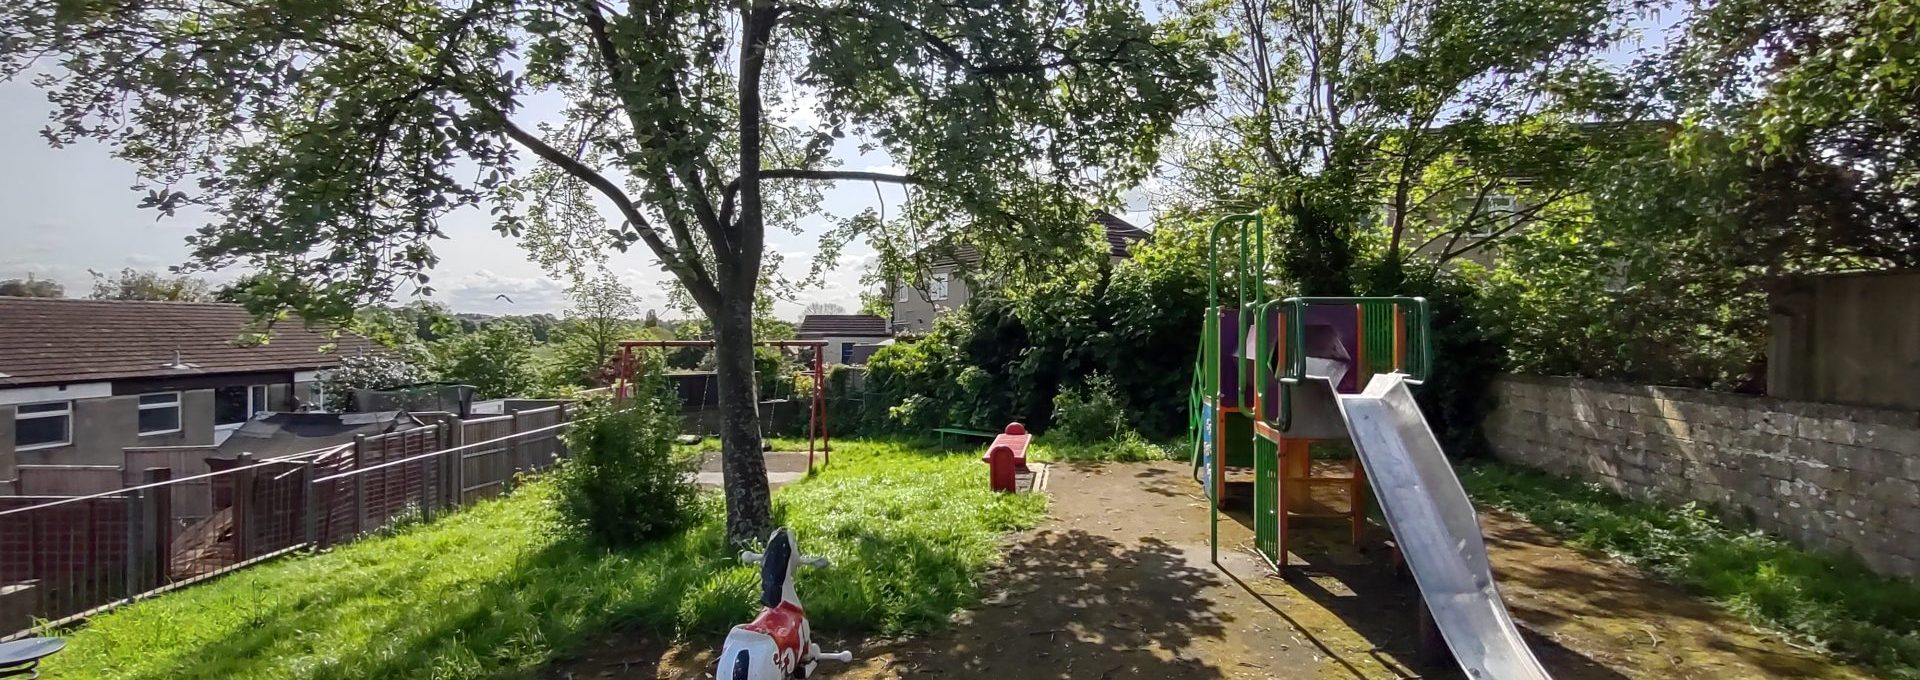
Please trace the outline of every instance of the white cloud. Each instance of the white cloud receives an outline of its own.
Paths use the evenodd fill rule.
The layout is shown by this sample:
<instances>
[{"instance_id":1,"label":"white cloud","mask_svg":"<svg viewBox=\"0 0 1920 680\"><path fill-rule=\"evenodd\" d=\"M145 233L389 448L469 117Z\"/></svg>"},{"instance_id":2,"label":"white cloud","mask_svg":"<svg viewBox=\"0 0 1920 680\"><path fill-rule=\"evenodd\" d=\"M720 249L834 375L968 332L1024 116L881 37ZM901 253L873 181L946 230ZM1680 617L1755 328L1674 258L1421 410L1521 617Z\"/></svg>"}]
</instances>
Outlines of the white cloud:
<instances>
[{"instance_id":1,"label":"white cloud","mask_svg":"<svg viewBox=\"0 0 1920 680\"><path fill-rule=\"evenodd\" d=\"M786 100L773 107L771 118L781 125L805 131L810 131L818 127L823 120L819 112L820 102L817 91L806 89L789 96Z\"/></svg>"},{"instance_id":2,"label":"white cloud","mask_svg":"<svg viewBox=\"0 0 1920 680\"><path fill-rule=\"evenodd\" d=\"M837 260L837 266L825 273L818 286L809 286L786 292L788 298L775 303L775 316L792 320L798 320L806 306L815 303L835 303L852 312L860 307L860 295L866 288L860 284L861 276L877 263L877 255L867 249L859 249L863 252L846 252ZM804 280L810 274L815 251L788 252L780 268L782 276L797 283Z\"/></svg>"},{"instance_id":3,"label":"white cloud","mask_svg":"<svg viewBox=\"0 0 1920 680\"><path fill-rule=\"evenodd\" d=\"M566 285L545 276L519 277L498 274L488 269L483 268L455 278L438 290L433 299L445 302L456 311L492 314L513 314L560 313L566 307Z\"/></svg>"}]
</instances>

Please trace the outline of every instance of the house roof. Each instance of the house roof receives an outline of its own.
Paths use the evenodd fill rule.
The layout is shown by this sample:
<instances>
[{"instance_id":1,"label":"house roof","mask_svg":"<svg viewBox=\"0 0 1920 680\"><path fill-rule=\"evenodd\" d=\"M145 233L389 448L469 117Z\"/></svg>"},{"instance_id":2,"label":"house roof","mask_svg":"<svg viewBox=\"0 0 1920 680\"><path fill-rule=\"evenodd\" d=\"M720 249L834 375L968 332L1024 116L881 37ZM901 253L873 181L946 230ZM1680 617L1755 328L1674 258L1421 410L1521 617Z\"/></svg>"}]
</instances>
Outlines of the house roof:
<instances>
[{"instance_id":1,"label":"house roof","mask_svg":"<svg viewBox=\"0 0 1920 680\"><path fill-rule=\"evenodd\" d=\"M1122 219L1104 210L1095 210L1094 221L1103 227L1105 236L1110 248L1110 255L1114 257L1131 258L1131 246L1141 241L1150 239L1151 233Z\"/></svg>"},{"instance_id":2,"label":"house roof","mask_svg":"<svg viewBox=\"0 0 1920 680\"><path fill-rule=\"evenodd\" d=\"M802 339L815 339L833 336L877 337L887 337L891 335L888 319L871 315L821 315L817 314L804 316L797 332L798 337Z\"/></svg>"},{"instance_id":3,"label":"house roof","mask_svg":"<svg viewBox=\"0 0 1920 680\"><path fill-rule=\"evenodd\" d=\"M0 387L151 377L319 369L337 365L339 357L373 348L365 338L348 334L333 338L326 329L310 329L295 318L274 323L265 343L241 342L242 335L257 330L249 311L235 304L0 297ZM177 355L189 368L172 367Z\"/></svg>"},{"instance_id":4,"label":"house roof","mask_svg":"<svg viewBox=\"0 0 1920 680\"><path fill-rule=\"evenodd\" d=\"M370 436L414 429L425 425L419 418L398 410L355 413L273 413L248 420L235 430L216 449L215 455L224 458L236 457L241 453L251 453L260 459L300 454L351 443L360 435Z\"/></svg>"},{"instance_id":5,"label":"house roof","mask_svg":"<svg viewBox=\"0 0 1920 680\"><path fill-rule=\"evenodd\" d=\"M1108 244L1110 257L1130 258L1132 254L1131 250L1134 245L1142 241L1151 239L1152 233L1104 210L1094 210L1093 221L1103 227L1105 240ZM951 252L937 254L938 259L932 264L975 264L981 260L979 253L973 246L961 244L951 248Z\"/></svg>"}]
</instances>

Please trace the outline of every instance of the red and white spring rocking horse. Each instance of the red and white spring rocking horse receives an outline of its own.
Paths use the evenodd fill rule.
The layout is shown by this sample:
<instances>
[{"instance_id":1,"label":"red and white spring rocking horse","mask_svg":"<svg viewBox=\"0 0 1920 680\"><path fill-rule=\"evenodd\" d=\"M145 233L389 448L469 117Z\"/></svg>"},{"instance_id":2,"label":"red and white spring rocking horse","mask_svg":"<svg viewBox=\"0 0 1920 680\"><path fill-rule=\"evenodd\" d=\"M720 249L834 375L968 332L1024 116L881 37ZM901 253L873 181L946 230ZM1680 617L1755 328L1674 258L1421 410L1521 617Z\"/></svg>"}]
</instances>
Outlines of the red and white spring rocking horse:
<instances>
[{"instance_id":1,"label":"red and white spring rocking horse","mask_svg":"<svg viewBox=\"0 0 1920 680\"><path fill-rule=\"evenodd\" d=\"M735 626L726 637L715 678L722 680L783 680L811 677L819 660L852 661L851 652L824 653L812 642L809 624L795 591L794 578L799 566L825 567L830 563L823 557L801 556L788 529L775 529L769 540L764 555L744 551L739 558L745 563L761 563L762 611L752 622Z\"/></svg>"}]
</instances>

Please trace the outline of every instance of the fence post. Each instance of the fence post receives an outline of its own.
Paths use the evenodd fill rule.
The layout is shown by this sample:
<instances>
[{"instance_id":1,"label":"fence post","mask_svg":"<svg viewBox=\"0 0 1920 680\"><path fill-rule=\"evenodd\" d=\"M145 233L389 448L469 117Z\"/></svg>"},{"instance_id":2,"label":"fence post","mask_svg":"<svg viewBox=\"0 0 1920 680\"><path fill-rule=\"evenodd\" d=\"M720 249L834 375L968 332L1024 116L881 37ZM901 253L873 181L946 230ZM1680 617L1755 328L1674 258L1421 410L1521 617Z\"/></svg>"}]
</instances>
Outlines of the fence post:
<instances>
[{"instance_id":1,"label":"fence post","mask_svg":"<svg viewBox=\"0 0 1920 680\"><path fill-rule=\"evenodd\" d=\"M154 560L149 582L154 588L167 582L170 571L172 534L173 530L171 502L172 496L171 484L148 490L143 520ZM172 469L164 467L151 467L144 471L143 484L162 484L172 479Z\"/></svg>"},{"instance_id":2,"label":"fence post","mask_svg":"<svg viewBox=\"0 0 1920 680\"><path fill-rule=\"evenodd\" d=\"M232 523L235 546L235 563L243 562L251 557L253 523L252 518L254 481L255 483L254 456L251 452L243 452L238 455L238 466L233 474Z\"/></svg>"},{"instance_id":3,"label":"fence post","mask_svg":"<svg viewBox=\"0 0 1920 680\"><path fill-rule=\"evenodd\" d=\"M443 429L441 433L441 454L434 459L438 469L437 476L439 495L443 510L450 511L459 504L458 490L454 484L453 472L460 451L446 452L458 447L464 427L461 419L454 415L442 420Z\"/></svg>"},{"instance_id":4,"label":"fence post","mask_svg":"<svg viewBox=\"0 0 1920 680\"><path fill-rule=\"evenodd\" d=\"M464 421L455 419L448 435L450 448L460 449L445 457L448 471L449 501L450 508L464 505L466 482L465 463L467 452L460 448L465 445L466 433Z\"/></svg>"},{"instance_id":5,"label":"fence post","mask_svg":"<svg viewBox=\"0 0 1920 680\"><path fill-rule=\"evenodd\" d=\"M120 595L129 597L142 591L144 576L148 571L144 554L148 541L144 534L145 524L142 520L146 505L145 498L150 489L139 489L125 495L126 529L126 558L124 566L124 592ZM115 599L119 596L101 597L101 593L92 593L85 606ZM89 515L87 532L90 539L98 528ZM86 562L91 564L92 558L90 554Z\"/></svg>"},{"instance_id":6,"label":"fence post","mask_svg":"<svg viewBox=\"0 0 1920 680\"><path fill-rule=\"evenodd\" d=\"M563 435L570 427L558 428L553 431L554 443L554 462L567 457L569 453ZM559 404L558 423L563 424L568 423L570 418L569 408L570 402L563 402Z\"/></svg>"},{"instance_id":7,"label":"fence post","mask_svg":"<svg viewBox=\"0 0 1920 680\"><path fill-rule=\"evenodd\" d=\"M363 532L364 528L366 508L366 483L364 471L365 447L366 435L355 435L354 452L354 463L351 477L353 481L354 496L353 507L354 516L353 533L356 537Z\"/></svg>"},{"instance_id":8,"label":"fence post","mask_svg":"<svg viewBox=\"0 0 1920 680\"><path fill-rule=\"evenodd\" d=\"M420 498L419 506L422 520L429 521L433 520L435 507L439 495L436 490L435 483L437 476L432 474L438 456L421 459L418 463L420 478L419 484Z\"/></svg>"},{"instance_id":9,"label":"fence post","mask_svg":"<svg viewBox=\"0 0 1920 680\"><path fill-rule=\"evenodd\" d=\"M308 459L302 464L300 485L303 495L303 510L302 514L304 541L308 550L317 550L319 546L320 494L315 481L317 477L317 457Z\"/></svg>"},{"instance_id":10,"label":"fence post","mask_svg":"<svg viewBox=\"0 0 1920 680\"><path fill-rule=\"evenodd\" d=\"M514 487L515 478L524 465L525 453L525 440L519 434L523 431L521 411L514 411L511 415L510 425L511 439L508 449L510 453L508 477L504 480L504 488L510 492Z\"/></svg>"}]
</instances>

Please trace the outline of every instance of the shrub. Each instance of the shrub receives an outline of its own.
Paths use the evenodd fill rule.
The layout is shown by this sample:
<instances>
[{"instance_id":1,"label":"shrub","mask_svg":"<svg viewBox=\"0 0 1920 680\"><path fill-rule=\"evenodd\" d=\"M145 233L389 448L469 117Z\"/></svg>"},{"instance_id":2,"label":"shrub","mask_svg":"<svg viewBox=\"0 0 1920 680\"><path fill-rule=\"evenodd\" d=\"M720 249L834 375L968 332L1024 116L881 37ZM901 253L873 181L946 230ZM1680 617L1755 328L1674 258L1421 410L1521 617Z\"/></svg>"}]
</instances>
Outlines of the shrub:
<instances>
[{"instance_id":1,"label":"shrub","mask_svg":"<svg viewBox=\"0 0 1920 680\"><path fill-rule=\"evenodd\" d=\"M1066 441L1080 443L1106 442L1134 432L1129 426L1126 412L1115 392L1112 380L1105 375L1096 373L1088 378L1084 385L1063 390L1054 399L1054 408L1050 434Z\"/></svg>"},{"instance_id":2,"label":"shrub","mask_svg":"<svg viewBox=\"0 0 1920 680\"><path fill-rule=\"evenodd\" d=\"M570 457L556 472L557 508L565 525L600 544L614 547L638 544L668 534L691 524L698 516L698 490L693 459L677 459L672 450L672 439L678 428L677 415L659 385L641 384L641 397L621 403L599 400L583 402L579 418L566 436Z\"/></svg>"},{"instance_id":3,"label":"shrub","mask_svg":"<svg viewBox=\"0 0 1920 680\"><path fill-rule=\"evenodd\" d=\"M1431 318L1431 338L1434 364L1423 385L1413 390L1424 415L1446 453L1456 458L1480 456L1490 451L1481 426L1493 407L1492 382L1507 366L1506 334L1497 313L1468 278L1450 269L1407 278L1388 267L1378 267L1368 273L1370 294L1423 296L1428 299Z\"/></svg>"},{"instance_id":4,"label":"shrub","mask_svg":"<svg viewBox=\"0 0 1920 680\"><path fill-rule=\"evenodd\" d=\"M862 370L848 365L834 365L827 368L825 396L827 404L827 414L830 432L836 436L856 436L881 431L882 427L868 422L865 406L866 395L861 386L855 384L856 377Z\"/></svg>"},{"instance_id":5,"label":"shrub","mask_svg":"<svg viewBox=\"0 0 1920 680\"><path fill-rule=\"evenodd\" d=\"M442 340L433 347L440 380L472 385L481 399L523 396L537 383L537 376L532 364L533 340L527 327L517 322L495 321L475 332Z\"/></svg>"},{"instance_id":6,"label":"shrub","mask_svg":"<svg viewBox=\"0 0 1920 680\"><path fill-rule=\"evenodd\" d=\"M1036 444L1036 455L1045 460L1087 462L1140 462L1183 457L1186 450L1184 445L1163 446L1148 441L1135 431L1128 430L1117 436L1103 441L1089 442L1071 441L1050 435L1039 440Z\"/></svg>"},{"instance_id":7,"label":"shrub","mask_svg":"<svg viewBox=\"0 0 1920 680\"><path fill-rule=\"evenodd\" d=\"M417 366L392 354L380 353L346 356L341 358L339 366L327 372L321 382L326 402L324 406L329 410L340 412L352 411L353 406L353 391L358 390L388 390L424 382L427 378L426 372Z\"/></svg>"}]
</instances>

